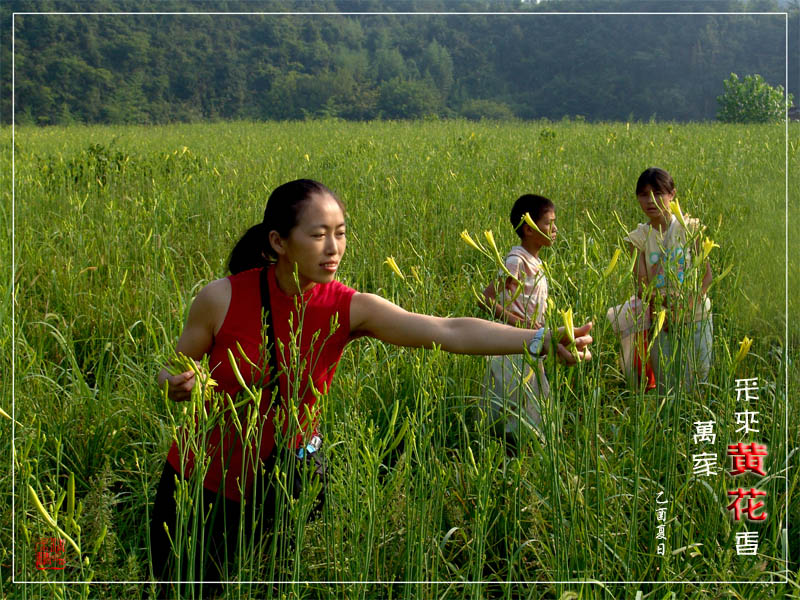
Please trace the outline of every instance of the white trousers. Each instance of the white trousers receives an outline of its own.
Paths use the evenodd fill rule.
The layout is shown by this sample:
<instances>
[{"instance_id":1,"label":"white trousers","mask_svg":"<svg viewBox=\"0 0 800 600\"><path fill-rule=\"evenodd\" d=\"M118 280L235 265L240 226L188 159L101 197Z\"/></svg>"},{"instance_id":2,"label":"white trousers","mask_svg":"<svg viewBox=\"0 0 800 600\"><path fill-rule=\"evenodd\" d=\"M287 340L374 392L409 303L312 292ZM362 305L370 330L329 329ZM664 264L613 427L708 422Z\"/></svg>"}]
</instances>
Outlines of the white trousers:
<instances>
[{"instance_id":1,"label":"white trousers","mask_svg":"<svg viewBox=\"0 0 800 600\"><path fill-rule=\"evenodd\" d=\"M524 355L489 356L486 383L486 405L484 406L491 421L503 427L504 431L517 434L522 424L538 430L541 422L541 402L546 400L550 393L549 383L545 375L543 359L534 360L534 369L526 362Z\"/></svg>"}]
</instances>

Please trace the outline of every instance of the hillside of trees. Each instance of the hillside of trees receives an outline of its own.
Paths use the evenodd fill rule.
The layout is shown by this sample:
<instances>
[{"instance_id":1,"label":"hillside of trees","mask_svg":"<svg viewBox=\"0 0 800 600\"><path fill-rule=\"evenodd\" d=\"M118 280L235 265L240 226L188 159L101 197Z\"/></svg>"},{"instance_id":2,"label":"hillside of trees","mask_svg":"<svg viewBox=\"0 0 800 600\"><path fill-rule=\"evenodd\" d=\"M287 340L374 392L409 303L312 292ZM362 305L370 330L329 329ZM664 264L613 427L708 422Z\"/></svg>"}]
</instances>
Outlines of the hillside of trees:
<instances>
[{"instance_id":1,"label":"hillside of trees","mask_svg":"<svg viewBox=\"0 0 800 600\"><path fill-rule=\"evenodd\" d=\"M440 1L200 2L169 0L66 2L5 1L0 6L2 33L0 115L4 124L12 121L12 20L14 35L14 102L16 123L153 123L225 119L298 119L327 116L358 120L439 117L550 119L580 116L589 120L657 119L687 121L714 119L724 80L732 71L742 75L759 73L772 85L784 85L786 65L786 19L779 11L790 11L789 91L800 99L797 79L800 2L753 1L663 2L629 1L606 2ZM195 14L292 10L304 12L510 12L514 14L327 14ZM570 14L576 13L664 11L729 12L738 14ZM73 12L133 12L129 14L17 14L16 13ZM178 14L135 14L165 11Z\"/></svg>"}]
</instances>

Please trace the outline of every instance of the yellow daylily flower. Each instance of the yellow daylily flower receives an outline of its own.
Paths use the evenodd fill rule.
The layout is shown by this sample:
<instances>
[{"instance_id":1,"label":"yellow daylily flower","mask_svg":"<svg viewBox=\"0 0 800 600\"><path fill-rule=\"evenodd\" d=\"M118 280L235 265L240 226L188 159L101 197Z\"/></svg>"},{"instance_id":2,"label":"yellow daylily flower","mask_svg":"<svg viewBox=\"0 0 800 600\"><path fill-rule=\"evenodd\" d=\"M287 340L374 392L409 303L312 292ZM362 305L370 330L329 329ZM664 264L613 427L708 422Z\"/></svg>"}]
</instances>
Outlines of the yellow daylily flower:
<instances>
[{"instance_id":1,"label":"yellow daylily flower","mask_svg":"<svg viewBox=\"0 0 800 600\"><path fill-rule=\"evenodd\" d=\"M512 275L505 269L505 262L501 256L497 247L493 234L492 230L484 231L484 235L492 250L494 254L494 257L497 261L506 271L508 275Z\"/></svg>"},{"instance_id":2,"label":"yellow daylily flower","mask_svg":"<svg viewBox=\"0 0 800 600\"><path fill-rule=\"evenodd\" d=\"M565 311L561 311L562 321L564 325L565 329L565 333L571 344L575 342L574 334L573 317L572 309L570 308Z\"/></svg>"},{"instance_id":3,"label":"yellow daylily flower","mask_svg":"<svg viewBox=\"0 0 800 600\"><path fill-rule=\"evenodd\" d=\"M670 203L670 210L672 213L678 220L682 227L686 230L688 230L686 221L683 214L677 198L673 198L673 199Z\"/></svg>"},{"instance_id":4,"label":"yellow daylily flower","mask_svg":"<svg viewBox=\"0 0 800 600\"><path fill-rule=\"evenodd\" d=\"M702 251L701 262L705 261L708 256L713 248L719 248L720 246L711 240L707 236L702 243Z\"/></svg>"},{"instance_id":5,"label":"yellow daylily flower","mask_svg":"<svg viewBox=\"0 0 800 600\"><path fill-rule=\"evenodd\" d=\"M514 275L509 271L505 264L505 260L501 256L497 247L492 230L488 230L484 231L484 235L492 250L494 259L500 267L507 277L511 277L518 281ZM486 255L491 258L492 255L485 251Z\"/></svg>"},{"instance_id":6,"label":"yellow daylily flower","mask_svg":"<svg viewBox=\"0 0 800 600\"><path fill-rule=\"evenodd\" d=\"M421 284L422 283L421 278L419 274L419 272L416 266L411 266L411 271L412 275L417 282Z\"/></svg>"},{"instance_id":7,"label":"yellow daylily flower","mask_svg":"<svg viewBox=\"0 0 800 600\"><path fill-rule=\"evenodd\" d=\"M394 271L396 275L400 277L401 279L405 280L405 276L403 274L400 270L393 256L389 256L384 262L386 264Z\"/></svg>"},{"instance_id":8,"label":"yellow daylily flower","mask_svg":"<svg viewBox=\"0 0 800 600\"><path fill-rule=\"evenodd\" d=\"M483 253L488 255L487 251L470 236L467 230L461 232L460 236L462 240L475 249Z\"/></svg>"},{"instance_id":9,"label":"yellow daylily flower","mask_svg":"<svg viewBox=\"0 0 800 600\"><path fill-rule=\"evenodd\" d=\"M563 321L565 335L569 342L568 348L577 361L580 360L575 343L574 328L573 313L571 308L565 311L561 311L562 323Z\"/></svg>"},{"instance_id":10,"label":"yellow daylily flower","mask_svg":"<svg viewBox=\"0 0 800 600\"><path fill-rule=\"evenodd\" d=\"M742 361L746 356L749 352L753 340L745 336L743 340L740 342L740 346L738 351L734 359L734 365L735 365Z\"/></svg>"},{"instance_id":11,"label":"yellow daylily flower","mask_svg":"<svg viewBox=\"0 0 800 600\"><path fill-rule=\"evenodd\" d=\"M617 248L614 253L611 259L609 264L604 271L603 274L604 277L608 277L612 273L616 266L618 260L621 254L621 249Z\"/></svg>"},{"instance_id":12,"label":"yellow daylily flower","mask_svg":"<svg viewBox=\"0 0 800 600\"><path fill-rule=\"evenodd\" d=\"M534 374L534 370L529 368L527 374L523 379L522 383L524 384L528 384L528 383L533 376Z\"/></svg>"},{"instance_id":13,"label":"yellow daylily flower","mask_svg":"<svg viewBox=\"0 0 800 600\"><path fill-rule=\"evenodd\" d=\"M197 380L200 384L205 386L207 391L218 385L215 379L212 378L209 373L203 371L193 359L179 351L167 367L167 372L173 376L184 372L193 371Z\"/></svg>"},{"instance_id":14,"label":"yellow daylily flower","mask_svg":"<svg viewBox=\"0 0 800 600\"><path fill-rule=\"evenodd\" d=\"M657 315L656 324L653 334L654 337L659 334L664 324L666 317L666 310L662 309Z\"/></svg>"}]
</instances>

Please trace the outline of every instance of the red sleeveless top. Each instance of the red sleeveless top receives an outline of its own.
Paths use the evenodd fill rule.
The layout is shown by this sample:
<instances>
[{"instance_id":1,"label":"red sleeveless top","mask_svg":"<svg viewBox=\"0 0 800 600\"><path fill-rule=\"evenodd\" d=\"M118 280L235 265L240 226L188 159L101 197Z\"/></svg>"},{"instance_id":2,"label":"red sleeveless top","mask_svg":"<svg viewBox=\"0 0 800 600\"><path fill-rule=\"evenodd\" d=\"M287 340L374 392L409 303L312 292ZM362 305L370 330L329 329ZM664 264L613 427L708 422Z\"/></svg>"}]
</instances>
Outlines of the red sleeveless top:
<instances>
[{"instance_id":1,"label":"red sleeveless top","mask_svg":"<svg viewBox=\"0 0 800 600\"><path fill-rule=\"evenodd\" d=\"M301 296L287 296L277 285L274 267L269 267L268 276L274 333L278 341L271 349L277 352L281 403L287 398L296 398L299 405L299 421L304 432L308 437L316 424L307 422L304 406L313 407L316 399L308 378L319 393L327 392L344 348L350 338L350 302L356 291L336 281L316 285ZM213 340L208 360L212 375L218 384L214 391L230 395L236 403L246 398L246 394L236 395L241 389L230 364L228 349L232 352L244 381L251 385L263 377L260 387L267 385L262 355L260 277L261 269L257 268L227 277L231 284L231 301L221 328ZM258 424L261 434L245 454L242 439L234 423L227 400L221 424L212 430L206 443L210 464L204 483L205 488L216 492L224 482L224 496L235 501L241 501L240 480L244 477L244 496L251 492L256 453L264 460L272 453L275 443L274 410L268 390L264 390L259 408L261 417ZM183 466L177 442L173 443L166 460L178 471L189 477L194 465L194 454L185 449L186 460ZM305 436L301 433L288 443L294 447L299 447ZM259 367L254 367L241 357L237 342L252 363ZM239 410L243 432L246 427L246 412ZM288 419L283 419L282 430L287 431Z\"/></svg>"}]
</instances>

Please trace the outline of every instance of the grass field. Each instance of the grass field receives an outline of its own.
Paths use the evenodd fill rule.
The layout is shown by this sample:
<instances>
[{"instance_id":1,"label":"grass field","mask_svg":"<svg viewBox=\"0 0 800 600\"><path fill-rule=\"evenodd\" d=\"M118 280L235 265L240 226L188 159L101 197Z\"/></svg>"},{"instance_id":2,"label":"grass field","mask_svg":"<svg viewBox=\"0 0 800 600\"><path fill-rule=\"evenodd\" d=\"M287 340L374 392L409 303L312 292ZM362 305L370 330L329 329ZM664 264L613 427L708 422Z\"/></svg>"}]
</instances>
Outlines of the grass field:
<instances>
[{"instance_id":1,"label":"grass field","mask_svg":"<svg viewBox=\"0 0 800 600\"><path fill-rule=\"evenodd\" d=\"M320 121L276 124L230 123L160 127L17 128L15 135L15 270L0 281L1 409L12 415L12 347L14 359L14 449L11 419L0 419L0 520L12 523L12 462L15 470L14 527L0 527L0 598L149 598L148 515L178 412L158 391L154 378L173 350L192 299L203 285L226 274L224 265L235 240L261 217L269 191L287 180L312 176L334 189L348 207L348 249L338 278L354 288L383 295L409 310L445 316L482 316L474 296L495 276L497 266L459 238L464 229L480 241L492 229L501 253L515 243L507 215L515 198L525 192L545 194L556 203L559 241L542 255L550 270L551 318L571 306L576 322L595 321L592 362L570 369L547 362L553 397L545 412L544 443L527 436L512 459L479 411L486 360L359 340L345 350L332 393L320 404L330 476L323 516L307 524L293 506L282 529L294 545L242 561L232 578L238 581L302 581L298 583L228 585L226 597L349 598L666 598L781 598L800 595L799 407L785 389L797 390L798 326L784 316L798 312L798 240L791 236L786 290L786 144L783 126L732 126L716 124L539 122L535 123L452 122L362 123ZM682 208L708 225L705 234L720 246L709 255L715 274L729 273L711 288L714 317L714 359L708 386L665 396L629 390L617 365L618 343L605 317L606 309L629 298L635 288L625 253L611 273L604 274L625 233L643 219L633 192L639 172L655 164L672 172ZM759 432L744 440L769 444L764 477L730 475L726 446L736 442L737 378L758 378ZM733 521L726 491L750 485L766 492L764 522ZM80 552L67 543L64 570L35 570L36 540L67 534ZM11 233L11 130L2 135L2 225ZM788 146L793 226L800 187L800 125L790 124ZM657 556L656 496L667 497L666 556ZM719 474L695 477L691 455L708 451L718 456ZM736 533L758 531L758 555L737 556ZM694 421L715 421L716 441L704 446L693 442ZM745 335L754 341L748 355L737 364L734 358ZM11 265L11 237L3 237L2 264ZM34 495L62 531L57 531L34 505ZM391 255L406 278L401 280L384 262ZM12 340L12 278L15 326Z\"/></svg>"}]
</instances>

